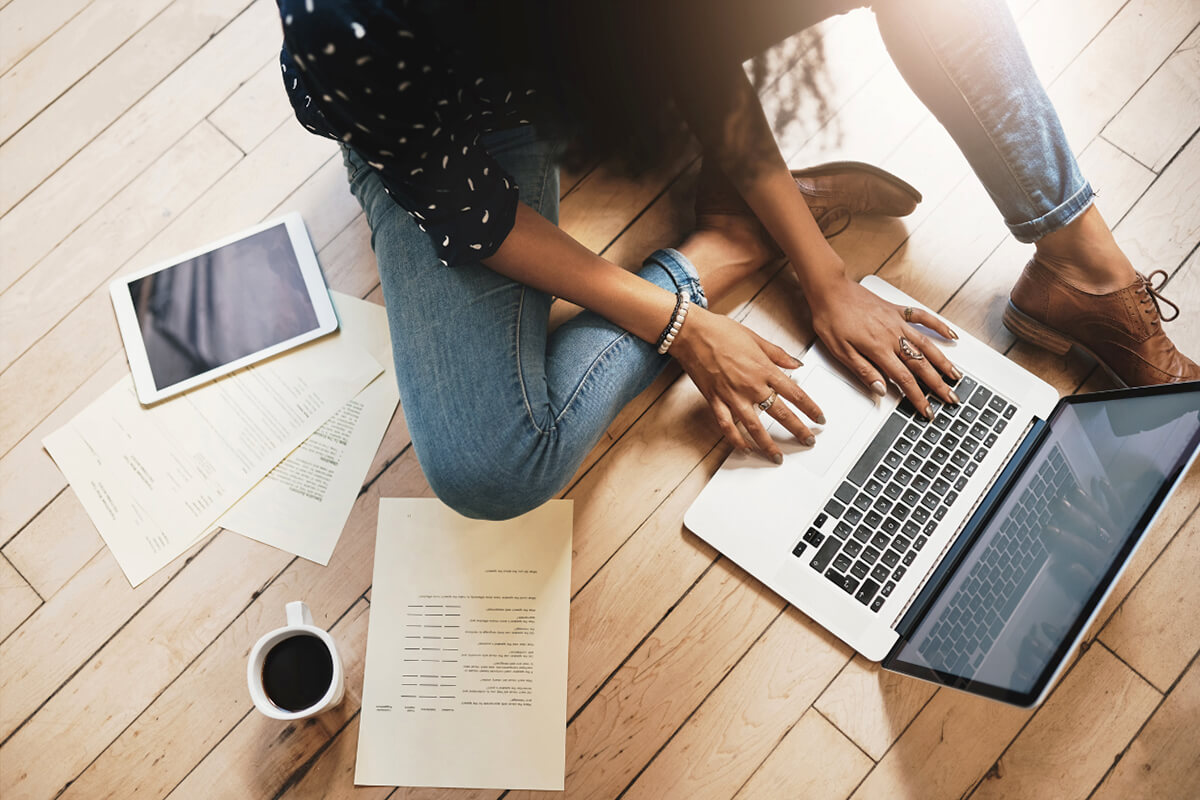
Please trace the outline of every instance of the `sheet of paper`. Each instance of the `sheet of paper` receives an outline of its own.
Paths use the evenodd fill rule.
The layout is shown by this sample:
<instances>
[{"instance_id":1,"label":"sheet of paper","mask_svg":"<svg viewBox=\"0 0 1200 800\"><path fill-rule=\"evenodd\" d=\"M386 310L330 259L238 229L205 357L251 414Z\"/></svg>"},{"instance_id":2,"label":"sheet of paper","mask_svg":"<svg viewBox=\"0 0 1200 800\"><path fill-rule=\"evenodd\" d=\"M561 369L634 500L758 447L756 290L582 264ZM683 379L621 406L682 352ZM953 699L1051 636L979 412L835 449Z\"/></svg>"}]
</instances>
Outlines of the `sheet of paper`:
<instances>
[{"instance_id":1,"label":"sheet of paper","mask_svg":"<svg viewBox=\"0 0 1200 800\"><path fill-rule=\"evenodd\" d=\"M385 307L377 304L333 293L342 334L366 349L384 368L384 373L348 402L219 519L220 526L326 566L345 525L368 470L399 401Z\"/></svg>"},{"instance_id":2,"label":"sheet of paper","mask_svg":"<svg viewBox=\"0 0 1200 800\"><path fill-rule=\"evenodd\" d=\"M567 661L572 510L572 501L552 501L512 521L492 522L464 518L434 499L384 499L380 503L355 782L360 785L559 790L564 786Z\"/></svg>"},{"instance_id":3,"label":"sheet of paper","mask_svg":"<svg viewBox=\"0 0 1200 800\"><path fill-rule=\"evenodd\" d=\"M338 332L268 361L243 370L147 409L138 403L130 377L123 379L42 443L70 483L131 583L135 586L187 549L233 504L349 400L382 372L381 366L353 339Z\"/></svg>"}]
</instances>

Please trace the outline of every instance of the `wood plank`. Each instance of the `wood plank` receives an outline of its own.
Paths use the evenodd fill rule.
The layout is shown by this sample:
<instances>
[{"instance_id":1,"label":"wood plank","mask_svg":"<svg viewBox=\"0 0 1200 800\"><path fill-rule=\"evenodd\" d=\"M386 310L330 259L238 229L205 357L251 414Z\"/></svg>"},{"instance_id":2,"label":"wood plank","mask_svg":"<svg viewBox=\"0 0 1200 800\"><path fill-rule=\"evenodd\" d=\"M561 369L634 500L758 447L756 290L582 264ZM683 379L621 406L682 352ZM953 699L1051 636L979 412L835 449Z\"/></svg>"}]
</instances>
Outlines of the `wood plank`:
<instances>
[{"instance_id":1,"label":"wood plank","mask_svg":"<svg viewBox=\"0 0 1200 800\"><path fill-rule=\"evenodd\" d=\"M248 79L227 99L208 116L208 120L244 152L249 152L259 145L282 121L294 116L281 76L277 58L272 58L255 74Z\"/></svg>"},{"instance_id":2,"label":"wood plank","mask_svg":"<svg viewBox=\"0 0 1200 800\"><path fill-rule=\"evenodd\" d=\"M1067 800L1084 799L1158 705L1162 696L1103 647L1094 645L1080 658L1071 675L1045 704L990 771L971 797L976 799L1046 797Z\"/></svg>"},{"instance_id":3,"label":"wood plank","mask_svg":"<svg viewBox=\"0 0 1200 800\"><path fill-rule=\"evenodd\" d=\"M1168 166L1136 205L1114 229L1118 243L1141 272L1148 274L1157 268L1173 272L1195 248L1200 239L1200 137L1194 137Z\"/></svg>"},{"instance_id":4,"label":"wood plank","mask_svg":"<svg viewBox=\"0 0 1200 800\"><path fill-rule=\"evenodd\" d=\"M629 798L660 798L673 795L691 798L727 798L733 796L802 717L809 706L853 655L852 650L794 608L788 608L749 650L638 777L623 796Z\"/></svg>"},{"instance_id":5,"label":"wood plank","mask_svg":"<svg viewBox=\"0 0 1200 800\"><path fill-rule=\"evenodd\" d=\"M0 741L9 736L48 698L84 664L130 616L134 614L182 567L188 556L177 559L173 566L148 579L136 589L132 589L109 553L98 553L55 597L44 604L0 645L0 659L5 665L5 680L0 685ZM8 780L0 775L0 785Z\"/></svg>"},{"instance_id":6,"label":"wood plank","mask_svg":"<svg viewBox=\"0 0 1200 800\"><path fill-rule=\"evenodd\" d=\"M4 640L32 614L42 603L42 599L32 587L13 566L7 558L0 556L0 641Z\"/></svg>"},{"instance_id":7,"label":"wood plank","mask_svg":"<svg viewBox=\"0 0 1200 800\"><path fill-rule=\"evenodd\" d=\"M1192 610L1200 596L1200 589L1191 578L1200 567L1200 515L1195 512L1125 600L1100 633L1100 639L1156 687L1164 691L1174 683L1200 647L1200 621Z\"/></svg>"},{"instance_id":8,"label":"wood plank","mask_svg":"<svg viewBox=\"0 0 1200 800\"><path fill-rule=\"evenodd\" d=\"M753 775L734 796L740 800L756 800L760 798L789 798L793 800L824 800L848 796L874 763L835 727L814 710L810 709L805 713Z\"/></svg>"},{"instance_id":9,"label":"wood plank","mask_svg":"<svg viewBox=\"0 0 1200 800\"><path fill-rule=\"evenodd\" d=\"M208 122L201 122L81 226L63 239L36 267L25 274L0 295L0 370L4 369L43 336L110 275L115 266L124 262L203 194L242 157L242 153Z\"/></svg>"},{"instance_id":10,"label":"wood plank","mask_svg":"<svg viewBox=\"0 0 1200 800\"><path fill-rule=\"evenodd\" d=\"M318 751L321 746L355 714L360 703L368 616L366 601L360 599L330 631L337 642L353 643L351 647L339 647L345 672L345 698L339 706L314 718L292 722L273 720L253 710L166 796L178 798L201 797L274 797L288 784L290 776Z\"/></svg>"},{"instance_id":11,"label":"wood plank","mask_svg":"<svg viewBox=\"0 0 1200 800\"><path fill-rule=\"evenodd\" d=\"M689 591L569 725L567 732L566 796L574 798L609 798L617 796L636 776L646 756L662 746L783 608L783 602L729 562L721 558ZM548 795L510 791L509 800L527 800Z\"/></svg>"},{"instance_id":12,"label":"wood plank","mask_svg":"<svg viewBox=\"0 0 1200 800\"><path fill-rule=\"evenodd\" d=\"M5 176L0 185L0 214L5 213L109 125L189 57L246 6L248 0L177 0L111 55L51 103L0 147L0 174Z\"/></svg>"},{"instance_id":13,"label":"wood plank","mask_svg":"<svg viewBox=\"0 0 1200 800\"><path fill-rule=\"evenodd\" d=\"M283 125L259 148L224 175L202 198L159 233L118 271L150 264L243 228L263 217L328 159L333 143L311 135L299 126ZM121 347L106 286L94 291L0 375L0 393L6 397L13 411L0 419L0 453L8 450L54 406L70 395L81 382Z\"/></svg>"},{"instance_id":14,"label":"wood plank","mask_svg":"<svg viewBox=\"0 0 1200 800\"><path fill-rule=\"evenodd\" d=\"M0 758L22 767L19 773L0 773L0 792L39 797L53 796L86 767L207 646L252 599L253 588L269 582L292 558L267 546L233 534L219 534L190 560L188 555L174 562L176 568L158 573L141 586L156 588L175 571L174 579L105 642L57 692L40 691L31 699L5 697L3 705L6 717L16 700L23 709L50 697L0 748ZM116 575L121 591L106 587L74 599L73 611L98 609L98 628L112 624L116 604L131 593L123 575ZM64 730L73 731L70 752L44 748L46 739ZM77 620L61 626L61 635L83 637ZM41 627L39 642L59 634ZM100 564L113 562L106 551L97 558ZM31 624L27 622L6 643L14 641ZM70 651L83 646L71 642ZM9 681L0 690L10 691Z\"/></svg>"},{"instance_id":15,"label":"wood plank","mask_svg":"<svg viewBox=\"0 0 1200 800\"><path fill-rule=\"evenodd\" d=\"M1200 29L1194 31L1140 89L1113 120L1104 129L1102 136L1156 172L1160 171L1200 126Z\"/></svg>"},{"instance_id":16,"label":"wood plank","mask_svg":"<svg viewBox=\"0 0 1200 800\"><path fill-rule=\"evenodd\" d=\"M0 108L0 142L7 139L49 103L105 58L169 4L172 0L130 0L118 4L94 3L84 9L0 77L0 94L6 98Z\"/></svg>"},{"instance_id":17,"label":"wood plank","mask_svg":"<svg viewBox=\"0 0 1200 800\"><path fill-rule=\"evenodd\" d=\"M1196 736L1196 724L1200 717L1200 669L1194 659L1190 666L1091 797L1095 800L1120 800L1133 797L1194 797L1200 789L1200 736Z\"/></svg>"},{"instance_id":18,"label":"wood plank","mask_svg":"<svg viewBox=\"0 0 1200 800\"><path fill-rule=\"evenodd\" d=\"M16 565L43 597L50 599L104 549L104 542L73 491L65 490L40 513L4 549L4 555Z\"/></svg>"},{"instance_id":19,"label":"wood plank","mask_svg":"<svg viewBox=\"0 0 1200 800\"><path fill-rule=\"evenodd\" d=\"M279 23L274 3L258 0L185 62L0 219L0 289L6 288L50 251L65 234L76 228L172 145L267 61L278 35Z\"/></svg>"},{"instance_id":20,"label":"wood plank","mask_svg":"<svg viewBox=\"0 0 1200 800\"><path fill-rule=\"evenodd\" d=\"M62 0L53 4L38 0L13 0L0 5L0 74L6 72L57 30L66 24L89 4L92 0Z\"/></svg>"},{"instance_id":21,"label":"wood plank","mask_svg":"<svg viewBox=\"0 0 1200 800\"><path fill-rule=\"evenodd\" d=\"M882 759L890 747L938 689L934 685L881 669L879 665L857 655L839 674L813 705L826 719L875 761Z\"/></svg>"},{"instance_id":22,"label":"wood plank","mask_svg":"<svg viewBox=\"0 0 1200 800\"><path fill-rule=\"evenodd\" d=\"M1019 32L1040 80L1046 85L1053 82L1125 4L1126 0L1093 0L1089 2L1078 2L1071 0L1045 0L1034 4L1023 14L1017 14ZM1087 142L1077 141L1076 146L1083 146Z\"/></svg>"},{"instance_id":23,"label":"wood plank","mask_svg":"<svg viewBox=\"0 0 1200 800\"><path fill-rule=\"evenodd\" d=\"M1200 7L1191 0L1130 0L1076 58L1047 91L1059 112L1069 140L1079 146L1089 141L1104 128L1126 102L1154 73L1200 20Z\"/></svg>"}]
</instances>

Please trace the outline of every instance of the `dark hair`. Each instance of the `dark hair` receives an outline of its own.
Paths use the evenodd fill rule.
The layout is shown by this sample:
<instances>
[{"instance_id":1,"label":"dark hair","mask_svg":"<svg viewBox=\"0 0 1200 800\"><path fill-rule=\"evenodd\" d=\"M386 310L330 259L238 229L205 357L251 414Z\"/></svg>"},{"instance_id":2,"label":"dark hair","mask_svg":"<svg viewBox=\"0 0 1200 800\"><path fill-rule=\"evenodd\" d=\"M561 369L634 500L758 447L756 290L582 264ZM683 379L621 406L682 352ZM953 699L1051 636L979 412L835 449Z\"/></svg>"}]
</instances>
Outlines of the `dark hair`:
<instances>
[{"instance_id":1,"label":"dark hair","mask_svg":"<svg viewBox=\"0 0 1200 800\"><path fill-rule=\"evenodd\" d=\"M637 175L688 147L691 137L676 99L684 82L702 82L714 65L738 65L752 57L751 80L757 90L765 88L786 64L801 74L801 81L822 105L818 79L823 58L818 37L803 37L776 48L768 57L760 51L813 22L803 19L804 0L756 0L746 3L711 0L601 0L512 0L468 2L470 25L458 48L459 57L478 61L477 68L503 70L537 89L529 114L542 132L566 141L565 164L576 169L602 160ZM776 124L783 122L798 108L799 99L784 98L775 106ZM688 94L703 96L703 87L691 86Z\"/></svg>"}]
</instances>

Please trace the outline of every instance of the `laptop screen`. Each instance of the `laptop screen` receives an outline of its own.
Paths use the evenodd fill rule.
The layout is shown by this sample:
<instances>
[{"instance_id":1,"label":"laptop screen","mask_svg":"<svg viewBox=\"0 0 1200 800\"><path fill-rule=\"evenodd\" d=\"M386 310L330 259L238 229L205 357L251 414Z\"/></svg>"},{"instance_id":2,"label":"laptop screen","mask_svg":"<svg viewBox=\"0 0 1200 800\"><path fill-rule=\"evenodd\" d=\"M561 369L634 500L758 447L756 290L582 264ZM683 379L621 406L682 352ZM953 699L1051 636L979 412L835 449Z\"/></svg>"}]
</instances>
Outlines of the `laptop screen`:
<instances>
[{"instance_id":1,"label":"laptop screen","mask_svg":"<svg viewBox=\"0 0 1200 800\"><path fill-rule=\"evenodd\" d=\"M1069 398L1058 405L1035 448L993 503L985 503L929 583L937 592L927 590L913 607L921 615L889 657L888 668L1012 702L1031 704L1050 678L1200 442L1200 384L1173 390L1137 390Z\"/></svg>"}]
</instances>

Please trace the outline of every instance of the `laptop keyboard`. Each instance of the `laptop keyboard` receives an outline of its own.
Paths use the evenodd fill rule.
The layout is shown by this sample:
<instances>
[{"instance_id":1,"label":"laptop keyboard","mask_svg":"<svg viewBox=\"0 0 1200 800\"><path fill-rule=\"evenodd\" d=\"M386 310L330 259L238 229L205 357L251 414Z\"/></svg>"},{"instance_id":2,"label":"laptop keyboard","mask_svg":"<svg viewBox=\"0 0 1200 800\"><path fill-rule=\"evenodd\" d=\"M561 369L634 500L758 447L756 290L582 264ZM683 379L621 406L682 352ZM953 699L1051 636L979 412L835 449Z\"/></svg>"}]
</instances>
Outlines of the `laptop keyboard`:
<instances>
[{"instance_id":1,"label":"laptop keyboard","mask_svg":"<svg viewBox=\"0 0 1200 800\"><path fill-rule=\"evenodd\" d=\"M927 396L935 412L932 421L919 414L906 398L893 412L791 553L871 610L877 613L927 542L928 537L955 502L1016 411L1016 406L968 375L952 386L960 400L960 405L945 405L933 395Z\"/></svg>"},{"instance_id":2,"label":"laptop keyboard","mask_svg":"<svg viewBox=\"0 0 1200 800\"><path fill-rule=\"evenodd\" d=\"M1060 448L1055 446L983 552L918 649L932 667L958 675L965 668L977 669L1049 555L1040 537L1053 513L1053 499L1064 496L1067 486L1076 484Z\"/></svg>"}]
</instances>

